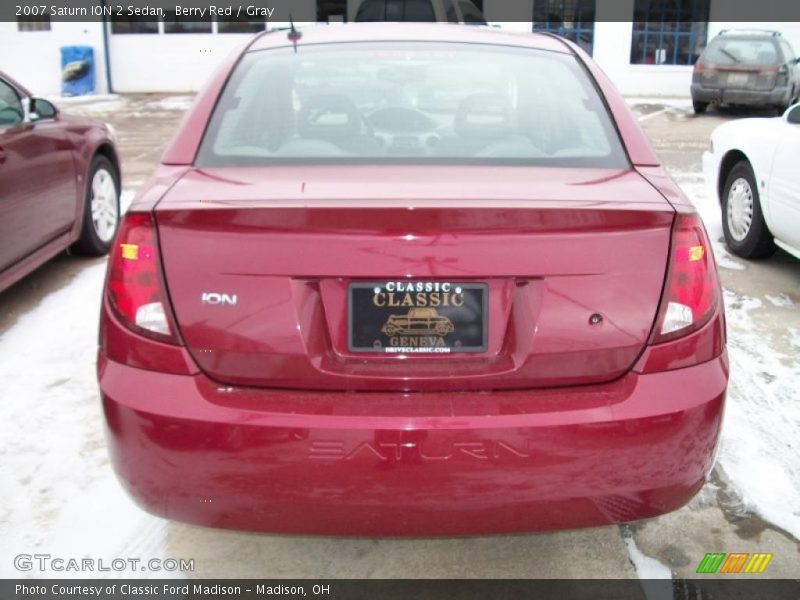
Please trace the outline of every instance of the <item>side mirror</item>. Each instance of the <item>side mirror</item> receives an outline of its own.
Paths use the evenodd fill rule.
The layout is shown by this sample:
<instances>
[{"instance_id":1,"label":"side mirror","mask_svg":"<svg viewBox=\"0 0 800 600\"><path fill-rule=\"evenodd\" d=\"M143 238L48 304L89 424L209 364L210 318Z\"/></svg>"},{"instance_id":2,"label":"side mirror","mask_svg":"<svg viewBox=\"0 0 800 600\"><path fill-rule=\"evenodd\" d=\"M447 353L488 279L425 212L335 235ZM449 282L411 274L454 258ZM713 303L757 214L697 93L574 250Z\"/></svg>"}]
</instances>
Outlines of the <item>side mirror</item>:
<instances>
[{"instance_id":1,"label":"side mirror","mask_svg":"<svg viewBox=\"0 0 800 600\"><path fill-rule=\"evenodd\" d=\"M795 104L788 109L784 114L784 119L790 124L796 125L800 125L800 104Z\"/></svg>"},{"instance_id":2,"label":"side mirror","mask_svg":"<svg viewBox=\"0 0 800 600\"><path fill-rule=\"evenodd\" d=\"M54 119L58 112L58 110L50 101L40 98L32 98L30 101L29 116L31 121L36 121L46 119Z\"/></svg>"}]
</instances>

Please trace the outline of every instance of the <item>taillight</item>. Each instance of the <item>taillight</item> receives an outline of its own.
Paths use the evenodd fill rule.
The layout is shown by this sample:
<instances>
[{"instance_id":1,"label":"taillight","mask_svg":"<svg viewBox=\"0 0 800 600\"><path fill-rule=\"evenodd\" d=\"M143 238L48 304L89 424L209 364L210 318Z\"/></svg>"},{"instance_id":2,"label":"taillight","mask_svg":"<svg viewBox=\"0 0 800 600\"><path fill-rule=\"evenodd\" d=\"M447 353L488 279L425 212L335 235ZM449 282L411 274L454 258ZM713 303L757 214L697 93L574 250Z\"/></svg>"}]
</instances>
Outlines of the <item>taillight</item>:
<instances>
[{"instance_id":1,"label":"taillight","mask_svg":"<svg viewBox=\"0 0 800 600\"><path fill-rule=\"evenodd\" d=\"M706 324L713 315L719 304L719 283L710 245L701 221L696 213L683 213L677 215L673 228L668 271L655 329L651 343L655 344L665 342L689 334Z\"/></svg>"},{"instance_id":2,"label":"taillight","mask_svg":"<svg viewBox=\"0 0 800 600\"><path fill-rule=\"evenodd\" d=\"M693 71L695 81L699 76L701 76L706 79L714 78L717 74L717 69L713 66L711 66L699 61L695 63Z\"/></svg>"},{"instance_id":3,"label":"taillight","mask_svg":"<svg viewBox=\"0 0 800 600\"><path fill-rule=\"evenodd\" d=\"M146 213L128 213L122 222L111 253L107 287L109 301L117 316L129 328L138 333L163 342L178 344L177 338L170 314L161 274L155 225L150 215Z\"/></svg>"}]
</instances>

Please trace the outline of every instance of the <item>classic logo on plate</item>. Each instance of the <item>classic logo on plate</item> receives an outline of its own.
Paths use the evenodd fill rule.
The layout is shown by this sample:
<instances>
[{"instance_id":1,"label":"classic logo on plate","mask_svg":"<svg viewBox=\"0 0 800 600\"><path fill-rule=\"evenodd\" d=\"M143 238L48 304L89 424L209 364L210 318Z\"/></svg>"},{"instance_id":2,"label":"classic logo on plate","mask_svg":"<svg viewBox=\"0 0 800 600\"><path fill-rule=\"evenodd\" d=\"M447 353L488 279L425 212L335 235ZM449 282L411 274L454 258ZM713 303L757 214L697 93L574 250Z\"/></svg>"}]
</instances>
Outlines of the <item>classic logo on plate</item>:
<instances>
[{"instance_id":1,"label":"classic logo on plate","mask_svg":"<svg viewBox=\"0 0 800 600\"><path fill-rule=\"evenodd\" d=\"M424 281L391 281L376 283L353 283L349 289L349 346L351 351L397 353L428 353L479 352L485 350L485 328L486 284Z\"/></svg>"}]
</instances>

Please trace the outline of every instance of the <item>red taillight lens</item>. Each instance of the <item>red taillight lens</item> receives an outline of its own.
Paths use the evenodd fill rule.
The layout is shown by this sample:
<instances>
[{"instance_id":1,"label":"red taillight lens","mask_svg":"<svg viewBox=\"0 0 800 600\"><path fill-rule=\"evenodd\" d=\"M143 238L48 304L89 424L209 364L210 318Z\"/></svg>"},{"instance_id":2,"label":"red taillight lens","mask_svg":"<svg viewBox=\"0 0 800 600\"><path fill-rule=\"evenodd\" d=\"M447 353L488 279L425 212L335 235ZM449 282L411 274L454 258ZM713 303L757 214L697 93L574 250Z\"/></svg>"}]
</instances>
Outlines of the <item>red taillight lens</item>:
<instances>
[{"instance_id":1,"label":"red taillight lens","mask_svg":"<svg viewBox=\"0 0 800 600\"><path fill-rule=\"evenodd\" d=\"M652 343L661 343L686 335L702 327L713 315L719 304L719 283L710 245L701 221L696 213L677 215L673 228L668 273L654 333Z\"/></svg>"},{"instance_id":2,"label":"red taillight lens","mask_svg":"<svg viewBox=\"0 0 800 600\"><path fill-rule=\"evenodd\" d=\"M717 71L716 67L698 61L695 64L693 70L695 74L702 74L706 76L715 75Z\"/></svg>"},{"instance_id":3,"label":"red taillight lens","mask_svg":"<svg viewBox=\"0 0 800 600\"><path fill-rule=\"evenodd\" d=\"M118 317L126 326L140 334L168 343L178 343L171 320L162 281L155 226L151 216L146 213L129 213L123 220L112 250L110 261L107 288L110 303Z\"/></svg>"}]
</instances>

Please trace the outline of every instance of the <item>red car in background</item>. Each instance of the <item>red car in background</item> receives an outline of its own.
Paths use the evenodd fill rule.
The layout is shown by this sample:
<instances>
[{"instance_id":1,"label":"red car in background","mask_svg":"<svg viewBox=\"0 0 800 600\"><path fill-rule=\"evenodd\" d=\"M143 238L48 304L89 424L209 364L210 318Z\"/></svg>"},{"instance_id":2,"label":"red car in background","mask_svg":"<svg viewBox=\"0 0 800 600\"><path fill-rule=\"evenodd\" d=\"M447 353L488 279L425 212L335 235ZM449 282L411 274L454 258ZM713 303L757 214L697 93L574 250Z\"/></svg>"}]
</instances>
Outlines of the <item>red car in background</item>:
<instances>
[{"instance_id":1,"label":"red car in background","mask_svg":"<svg viewBox=\"0 0 800 600\"><path fill-rule=\"evenodd\" d=\"M210 526L281 532L358 535L453 535L579 527L651 517L681 507L700 489L713 465L728 378L722 298L711 246L695 209L666 174L622 98L587 55L561 38L452 26L409 24L369 24L261 34L223 65L196 100L152 178L125 217L113 247L102 310L98 373L113 464L127 491L146 509L160 516ZM453 327L394 330L389 324L416 316L423 308Z\"/></svg>"},{"instance_id":2,"label":"red car in background","mask_svg":"<svg viewBox=\"0 0 800 600\"><path fill-rule=\"evenodd\" d=\"M108 126L86 118L64 115L46 100L34 97L29 91L0 71L0 292L66 248L85 255L101 255L107 253L119 223L120 170L112 133Z\"/></svg>"}]
</instances>

